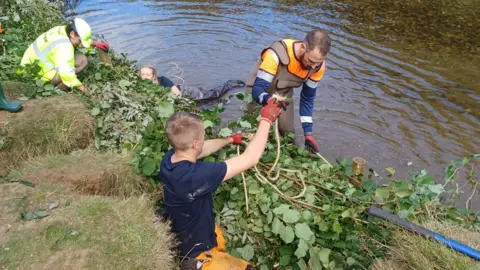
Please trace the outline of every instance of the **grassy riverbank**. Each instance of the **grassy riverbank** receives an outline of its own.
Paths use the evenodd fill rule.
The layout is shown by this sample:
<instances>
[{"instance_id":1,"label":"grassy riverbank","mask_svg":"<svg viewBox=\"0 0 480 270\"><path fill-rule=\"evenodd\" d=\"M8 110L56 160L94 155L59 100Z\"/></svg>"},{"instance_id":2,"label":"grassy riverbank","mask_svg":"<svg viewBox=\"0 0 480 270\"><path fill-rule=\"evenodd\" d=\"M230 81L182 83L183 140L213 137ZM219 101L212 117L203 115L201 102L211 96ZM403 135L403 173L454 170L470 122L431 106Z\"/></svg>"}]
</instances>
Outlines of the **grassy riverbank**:
<instances>
[{"instance_id":1,"label":"grassy riverbank","mask_svg":"<svg viewBox=\"0 0 480 270\"><path fill-rule=\"evenodd\" d=\"M234 122L223 124L220 118L223 109L220 104L215 109L198 111L193 101L170 94L168 90L138 79L135 63L111 50L112 66L103 63L94 51L89 56L89 66L80 77L92 93L88 97L77 92L65 93L33 79L28 73L18 75L15 71L25 49L38 35L52 27L62 24L61 5L38 0L27 1L19 6L19 1L7 0L0 7L0 14L8 14L8 19L2 19L6 54L0 57L0 81L6 85L8 98L24 100L24 110L17 114L0 113L0 166L3 170L0 186L0 267L28 269L48 268L56 264L73 268L104 269L172 269L174 264L172 236L168 234L168 225L156 220L154 207L160 196L155 178L160 160L169 147L164 132L164 122L174 111L187 110L201 114L209 137L229 136L235 128L251 134L256 130L256 116L246 114ZM436 183L426 171L412 172L410 179L396 180L393 169L389 168L391 181L387 186L377 187L375 182L383 177L372 171L360 181L353 180L352 159L340 159L331 167L294 146L285 139L279 142L282 152L277 154L277 144L273 132L258 171L265 176L278 156L280 168L297 170L297 172L282 172L272 186L261 181L253 170L247 171L245 179L249 210L247 214L243 181L240 175L222 185L215 197L216 222L226 230L229 252L258 264L262 270L278 265L282 269L361 269L365 268L386 269L390 265L404 266L412 256L419 259L410 263L445 266L451 269L480 266L473 261L450 250L402 231L392 229L391 225L368 216L365 212L372 204L421 224L439 224L440 228L454 228L473 238L480 228L480 220L474 213L439 204L439 199L452 196L439 178ZM478 156L455 160L446 170L447 182L454 183L459 171L476 167ZM223 160L237 154L237 149L229 145L207 161ZM404 249L413 242L419 244L414 248ZM303 190L306 195L291 199ZM238 95L240 99L249 100L248 96Z\"/></svg>"}]
</instances>

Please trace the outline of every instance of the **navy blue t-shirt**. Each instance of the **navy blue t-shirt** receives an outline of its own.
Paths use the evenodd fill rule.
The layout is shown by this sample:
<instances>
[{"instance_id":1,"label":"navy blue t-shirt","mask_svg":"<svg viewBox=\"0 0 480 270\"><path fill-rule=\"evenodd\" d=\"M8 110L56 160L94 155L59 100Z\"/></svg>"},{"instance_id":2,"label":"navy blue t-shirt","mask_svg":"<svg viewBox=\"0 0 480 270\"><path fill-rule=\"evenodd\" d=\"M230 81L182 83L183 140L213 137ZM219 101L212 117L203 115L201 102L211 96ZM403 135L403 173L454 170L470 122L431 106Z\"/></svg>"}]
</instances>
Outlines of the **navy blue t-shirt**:
<instances>
[{"instance_id":1,"label":"navy blue t-shirt","mask_svg":"<svg viewBox=\"0 0 480 270\"><path fill-rule=\"evenodd\" d=\"M177 237L180 242L180 256L197 257L201 252L209 250L217 246L215 230L215 226L212 195L221 184L226 174L227 168L225 162L208 162L198 161L194 163L187 161L183 161L172 163L171 160L174 150L172 149L166 153L162 161L159 176L164 185L165 216L172 220L172 231L177 234Z\"/></svg>"}]
</instances>

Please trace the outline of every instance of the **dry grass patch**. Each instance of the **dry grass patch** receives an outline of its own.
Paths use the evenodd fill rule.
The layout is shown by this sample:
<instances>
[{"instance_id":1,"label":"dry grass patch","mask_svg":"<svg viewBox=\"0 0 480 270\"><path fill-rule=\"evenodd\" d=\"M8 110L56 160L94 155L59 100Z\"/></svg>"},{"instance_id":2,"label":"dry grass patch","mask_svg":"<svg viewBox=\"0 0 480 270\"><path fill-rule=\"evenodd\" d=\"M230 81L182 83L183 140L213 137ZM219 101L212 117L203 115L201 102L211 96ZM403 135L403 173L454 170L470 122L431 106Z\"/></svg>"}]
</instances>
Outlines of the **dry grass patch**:
<instances>
[{"instance_id":1,"label":"dry grass patch","mask_svg":"<svg viewBox=\"0 0 480 270\"><path fill-rule=\"evenodd\" d=\"M123 199L112 197L77 195L61 189L56 189L52 186L40 185L34 188L24 187L16 183L0 184L0 194L2 202L2 223L5 223L4 214L8 214L10 226L9 237L0 242L0 266L10 269L55 269L158 269L170 270L174 268L173 250L173 238L169 231L169 225L156 220L152 202L145 197ZM20 209L34 210L43 209L50 215L40 220L23 221L18 218ZM60 202L57 208L49 210L47 205L52 202Z\"/></svg>"},{"instance_id":2,"label":"dry grass patch","mask_svg":"<svg viewBox=\"0 0 480 270\"><path fill-rule=\"evenodd\" d=\"M25 180L37 184L56 184L71 188L86 194L97 195L111 195L124 197L135 196L139 196L147 192L151 191L151 186L147 179L141 176L135 174L133 168L130 164L131 157L118 155L113 153L100 153L87 150L75 151L68 155L55 155L38 158L24 163L11 172L8 178L11 181L16 181Z\"/></svg>"},{"instance_id":3,"label":"dry grass patch","mask_svg":"<svg viewBox=\"0 0 480 270\"><path fill-rule=\"evenodd\" d=\"M0 152L0 174L5 174L21 161L34 157L52 154L61 154L68 153L75 149L82 149L87 147L92 141L94 129L94 119L81 101L74 95L67 94L39 100L28 101L21 112L13 114L9 114L7 123L1 128L0 133L4 141L4 145Z\"/></svg>"},{"instance_id":4,"label":"dry grass patch","mask_svg":"<svg viewBox=\"0 0 480 270\"><path fill-rule=\"evenodd\" d=\"M455 270L480 269L480 263L465 255L459 253L436 242L408 232L404 230L396 230L393 235L392 242L390 244L389 259L379 260L370 268L373 270L401 270L414 269L429 270L446 269ZM445 222L441 222L430 220L422 225L429 229L466 244L476 249L480 249L480 233L471 231Z\"/></svg>"}]
</instances>

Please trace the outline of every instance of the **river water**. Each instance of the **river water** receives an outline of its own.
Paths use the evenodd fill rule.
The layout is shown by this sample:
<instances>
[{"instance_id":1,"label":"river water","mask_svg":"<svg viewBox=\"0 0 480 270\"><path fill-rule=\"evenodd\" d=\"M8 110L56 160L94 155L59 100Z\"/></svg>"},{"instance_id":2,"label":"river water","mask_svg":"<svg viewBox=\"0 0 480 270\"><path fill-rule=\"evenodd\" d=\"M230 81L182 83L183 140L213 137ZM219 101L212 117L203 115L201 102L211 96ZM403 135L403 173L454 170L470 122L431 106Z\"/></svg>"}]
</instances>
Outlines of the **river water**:
<instances>
[{"instance_id":1,"label":"river water","mask_svg":"<svg viewBox=\"0 0 480 270\"><path fill-rule=\"evenodd\" d=\"M333 49L327 60L327 71L318 88L314 114L314 132L321 146L321 153L332 160L337 157L360 156L366 159L369 167L384 175L386 166L396 168L398 178L407 176L410 170L426 168L441 182L445 166L453 159L480 152L480 75L479 0L439 1L359 1L349 0L327 1L247 1L243 0L211 1L190 0L186 1L81 0L76 3L74 13L86 19L92 26L94 33L102 33L115 51L127 53L130 60L138 60L138 65L154 65L162 75L169 74L178 83L182 82L170 74L181 75L185 84L206 87L214 87L229 79L245 79L263 48L273 41L285 38L302 39L310 29L323 28L329 32L333 40ZM241 114L239 102L231 102L225 107L224 120L232 120ZM297 130L301 135L301 128L297 118Z\"/></svg>"}]
</instances>

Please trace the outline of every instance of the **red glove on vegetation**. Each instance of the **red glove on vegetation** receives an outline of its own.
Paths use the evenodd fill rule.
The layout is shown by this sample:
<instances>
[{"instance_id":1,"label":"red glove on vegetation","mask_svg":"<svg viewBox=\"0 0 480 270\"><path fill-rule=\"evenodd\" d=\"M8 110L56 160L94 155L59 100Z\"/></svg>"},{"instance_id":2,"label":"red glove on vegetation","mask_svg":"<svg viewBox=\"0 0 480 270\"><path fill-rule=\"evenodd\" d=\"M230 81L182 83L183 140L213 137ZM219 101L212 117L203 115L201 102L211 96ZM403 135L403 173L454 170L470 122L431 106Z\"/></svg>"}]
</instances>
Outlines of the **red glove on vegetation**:
<instances>
[{"instance_id":1,"label":"red glove on vegetation","mask_svg":"<svg viewBox=\"0 0 480 270\"><path fill-rule=\"evenodd\" d=\"M305 149L309 151L311 153L317 153L319 152L319 148L317 143L314 138L313 135L306 135L305 138Z\"/></svg>"},{"instance_id":2,"label":"red glove on vegetation","mask_svg":"<svg viewBox=\"0 0 480 270\"><path fill-rule=\"evenodd\" d=\"M101 42L97 42L95 41L92 43L95 48L105 51L108 51L110 48L108 44L109 43Z\"/></svg>"},{"instance_id":3,"label":"red glove on vegetation","mask_svg":"<svg viewBox=\"0 0 480 270\"><path fill-rule=\"evenodd\" d=\"M231 144L238 145L242 145L244 144L243 139L243 137L241 133L236 133L231 136L231 137L233 141L232 140Z\"/></svg>"},{"instance_id":4,"label":"red glove on vegetation","mask_svg":"<svg viewBox=\"0 0 480 270\"><path fill-rule=\"evenodd\" d=\"M267 121L271 124L277 119L281 112L282 107L285 111L286 109L286 103L282 101L282 102L277 101L276 99L272 97L272 98L268 99L267 104L262 108L261 115L261 119Z\"/></svg>"}]
</instances>

